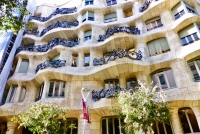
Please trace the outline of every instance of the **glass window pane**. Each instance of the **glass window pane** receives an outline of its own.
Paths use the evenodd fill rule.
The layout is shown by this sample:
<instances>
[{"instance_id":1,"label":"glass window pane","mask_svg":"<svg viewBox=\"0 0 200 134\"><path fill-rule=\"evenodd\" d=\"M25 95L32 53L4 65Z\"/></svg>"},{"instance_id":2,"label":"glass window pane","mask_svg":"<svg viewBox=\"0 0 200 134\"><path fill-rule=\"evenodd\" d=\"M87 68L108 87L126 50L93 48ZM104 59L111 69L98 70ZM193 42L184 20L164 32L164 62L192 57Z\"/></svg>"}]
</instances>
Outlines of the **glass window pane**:
<instances>
[{"instance_id":1,"label":"glass window pane","mask_svg":"<svg viewBox=\"0 0 200 134\"><path fill-rule=\"evenodd\" d=\"M179 117L181 121L182 127L184 131L184 133L191 133L191 132L187 119L184 111L186 110L179 110L178 115L179 113Z\"/></svg>"},{"instance_id":2,"label":"glass window pane","mask_svg":"<svg viewBox=\"0 0 200 134\"><path fill-rule=\"evenodd\" d=\"M151 28L151 23L147 24L146 23L147 31L149 31L153 28Z\"/></svg>"},{"instance_id":3,"label":"glass window pane","mask_svg":"<svg viewBox=\"0 0 200 134\"><path fill-rule=\"evenodd\" d=\"M200 78L196 68L194 64L194 62L189 62L191 63L188 63L193 75L195 81L196 80L200 80Z\"/></svg>"},{"instance_id":4,"label":"glass window pane","mask_svg":"<svg viewBox=\"0 0 200 134\"><path fill-rule=\"evenodd\" d=\"M164 74L158 74L158 76L162 89L164 89L168 88L165 78Z\"/></svg>"},{"instance_id":5,"label":"glass window pane","mask_svg":"<svg viewBox=\"0 0 200 134\"><path fill-rule=\"evenodd\" d=\"M187 38L190 44L191 43L193 42L193 40L191 36L190 34L188 37L187 35Z\"/></svg>"},{"instance_id":6,"label":"glass window pane","mask_svg":"<svg viewBox=\"0 0 200 134\"><path fill-rule=\"evenodd\" d=\"M156 22L154 21L155 22L151 22L153 28L154 28L158 27L156 26Z\"/></svg>"},{"instance_id":7,"label":"glass window pane","mask_svg":"<svg viewBox=\"0 0 200 134\"><path fill-rule=\"evenodd\" d=\"M194 132L200 132L198 125L197 120L193 111L191 110L193 109L187 109L186 112L189 118L192 128Z\"/></svg>"},{"instance_id":8,"label":"glass window pane","mask_svg":"<svg viewBox=\"0 0 200 134\"><path fill-rule=\"evenodd\" d=\"M102 119L102 131L101 129L102 133L103 134L107 134L107 128L106 119Z\"/></svg>"},{"instance_id":9,"label":"glass window pane","mask_svg":"<svg viewBox=\"0 0 200 134\"><path fill-rule=\"evenodd\" d=\"M195 40L199 40L199 38L196 32L195 34L194 32L193 36Z\"/></svg>"},{"instance_id":10,"label":"glass window pane","mask_svg":"<svg viewBox=\"0 0 200 134\"><path fill-rule=\"evenodd\" d=\"M67 83L63 82L62 81L61 87L62 85L61 89L60 96L63 97L65 96L65 84Z\"/></svg>"},{"instance_id":11,"label":"glass window pane","mask_svg":"<svg viewBox=\"0 0 200 134\"><path fill-rule=\"evenodd\" d=\"M109 134L113 134L113 118L108 118L108 130Z\"/></svg>"},{"instance_id":12,"label":"glass window pane","mask_svg":"<svg viewBox=\"0 0 200 134\"><path fill-rule=\"evenodd\" d=\"M89 56L85 56L84 63L85 61L84 66L89 66L90 58Z\"/></svg>"},{"instance_id":13,"label":"glass window pane","mask_svg":"<svg viewBox=\"0 0 200 134\"><path fill-rule=\"evenodd\" d=\"M153 74L152 76L153 86L157 85L158 83L156 76L156 74Z\"/></svg>"},{"instance_id":14,"label":"glass window pane","mask_svg":"<svg viewBox=\"0 0 200 134\"><path fill-rule=\"evenodd\" d=\"M55 96L57 97L59 93L59 88L60 82L55 82L55 86L54 95Z\"/></svg>"},{"instance_id":15,"label":"glass window pane","mask_svg":"<svg viewBox=\"0 0 200 134\"><path fill-rule=\"evenodd\" d=\"M115 134L120 134L119 123L119 119L118 118L114 118L114 126Z\"/></svg>"},{"instance_id":16,"label":"glass window pane","mask_svg":"<svg viewBox=\"0 0 200 134\"><path fill-rule=\"evenodd\" d=\"M28 69L29 65L29 61L27 60L22 60L19 68L18 73L26 73Z\"/></svg>"},{"instance_id":17,"label":"glass window pane","mask_svg":"<svg viewBox=\"0 0 200 134\"><path fill-rule=\"evenodd\" d=\"M181 42L183 46L188 44L186 38L184 37L185 38L181 38Z\"/></svg>"},{"instance_id":18,"label":"glass window pane","mask_svg":"<svg viewBox=\"0 0 200 134\"><path fill-rule=\"evenodd\" d=\"M153 42L149 43L148 44L149 53L151 56L156 55L156 50L154 46Z\"/></svg>"},{"instance_id":19,"label":"glass window pane","mask_svg":"<svg viewBox=\"0 0 200 134\"><path fill-rule=\"evenodd\" d=\"M51 97L53 94L54 82L50 82L49 90L48 97Z\"/></svg>"},{"instance_id":20,"label":"glass window pane","mask_svg":"<svg viewBox=\"0 0 200 134\"><path fill-rule=\"evenodd\" d=\"M165 71L166 76L169 83L170 88L175 87L176 87L176 84L175 79L173 73L173 72L170 68L170 70Z\"/></svg>"},{"instance_id":21,"label":"glass window pane","mask_svg":"<svg viewBox=\"0 0 200 134\"><path fill-rule=\"evenodd\" d=\"M159 27L163 26L163 25L160 19L158 20L157 21L157 26Z\"/></svg>"},{"instance_id":22,"label":"glass window pane","mask_svg":"<svg viewBox=\"0 0 200 134\"><path fill-rule=\"evenodd\" d=\"M161 46L162 50L164 53L169 51L170 49L167 41L166 38L161 38L160 41Z\"/></svg>"},{"instance_id":23,"label":"glass window pane","mask_svg":"<svg viewBox=\"0 0 200 134\"><path fill-rule=\"evenodd\" d=\"M20 95L19 103L20 102L22 102L25 98L26 93L26 89L24 88L23 87Z\"/></svg>"}]
</instances>

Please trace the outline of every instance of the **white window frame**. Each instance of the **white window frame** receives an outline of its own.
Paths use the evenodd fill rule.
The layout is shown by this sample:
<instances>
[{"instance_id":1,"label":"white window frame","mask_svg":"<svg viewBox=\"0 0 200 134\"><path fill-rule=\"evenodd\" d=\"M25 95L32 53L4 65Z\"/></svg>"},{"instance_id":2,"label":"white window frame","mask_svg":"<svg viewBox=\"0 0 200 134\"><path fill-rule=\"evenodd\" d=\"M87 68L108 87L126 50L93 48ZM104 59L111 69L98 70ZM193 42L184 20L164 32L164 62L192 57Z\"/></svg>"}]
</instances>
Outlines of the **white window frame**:
<instances>
[{"instance_id":1,"label":"white window frame","mask_svg":"<svg viewBox=\"0 0 200 134\"><path fill-rule=\"evenodd\" d=\"M66 82L63 81L51 81L49 83L48 93L47 91L47 96L48 98L57 97L55 98L60 97L62 97L60 98L65 97L65 94ZM52 82L54 84L53 87L53 89L52 96L49 96L49 92L50 84ZM59 82L58 96L55 96L55 93L56 83ZM63 90L64 88L64 96L61 95L62 88ZM65 82L65 86L63 89L63 86Z\"/></svg>"},{"instance_id":2,"label":"white window frame","mask_svg":"<svg viewBox=\"0 0 200 134\"><path fill-rule=\"evenodd\" d=\"M15 98L16 92L18 87L16 86L10 86L9 92L8 92L6 100L6 103L13 103ZM14 90L14 91L13 92L13 90Z\"/></svg>"},{"instance_id":3,"label":"white window frame","mask_svg":"<svg viewBox=\"0 0 200 134\"><path fill-rule=\"evenodd\" d=\"M198 37L199 39L198 33L196 31L195 33L187 35L187 36L180 38L182 40L184 37L185 39L187 43L187 44L184 45L182 44L184 46L190 44L189 40L188 39L187 37L190 36L191 36L191 37L193 41L193 42L190 42L193 43L194 42L197 41L194 37L193 35L196 34ZM180 42L182 43L182 41Z\"/></svg>"}]
</instances>

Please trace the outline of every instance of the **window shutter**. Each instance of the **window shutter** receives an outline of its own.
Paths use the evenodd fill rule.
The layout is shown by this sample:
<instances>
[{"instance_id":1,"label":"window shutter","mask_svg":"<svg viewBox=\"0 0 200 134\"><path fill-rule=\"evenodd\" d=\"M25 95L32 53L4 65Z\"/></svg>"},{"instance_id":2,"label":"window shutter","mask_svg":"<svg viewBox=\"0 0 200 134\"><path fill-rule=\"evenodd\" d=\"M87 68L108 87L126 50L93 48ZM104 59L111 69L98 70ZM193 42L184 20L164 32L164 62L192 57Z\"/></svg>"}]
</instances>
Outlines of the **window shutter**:
<instances>
[{"instance_id":1,"label":"window shutter","mask_svg":"<svg viewBox=\"0 0 200 134\"><path fill-rule=\"evenodd\" d=\"M87 31L84 33L84 37L91 36L92 35L92 31L90 30L91 31Z\"/></svg>"},{"instance_id":2,"label":"window shutter","mask_svg":"<svg viewBox=\"0 0 200 134\"><path fill-rule=\"evenodd\" d=\"M116 18L117 17L116 12L112 13L111 13L104 16L104 20L111 19L112 18Z\"/></svg>"},{"instance_id":3,"label":"window shutter","mask_svg":"<svg viewBox=\"0 0 200 134\"><path fill-rule=\"evenodd\" d=\"M149 23L160 19L160 16L156 17L155 17L151 19L146 21L145 23L148 24Z\"/></svg>"},{"instance_id":4,"label":"window shutter","mask_svg":"<svg viewBox=\"0 0 200 134\"><path fill-rule=\"evenodd\" d=\"M173 15L174 15L183 10L184 10L184 8L182 4L181 3L180 1L175 7L173 7L172 11Z\"/></svg>"},{"instance_id":5,"label":"window shutter","mask_svg":"<svg viewBox=\"0 0 200 134\"><path fill-rule=\"evenodd\" d=\"M172 70L170 70L172 69L165 71L167 78L167 79L169 83L170 87L176 87L176 83L174 77Z\"/></svg>"},{"instance_id":6,"label":"window shutter","mask_svg":"<svg viewBox=\"0 0 200 134\"><path fill-rule=\"evenodd\" d=\"M24 88L22 88L22 90L20 94L20 98L19 101L22 102L25 98L26 93L26 89Z\"/></svg>"},{"instance_id":7,"label":"window shutter","mask_svg":"<svg viewBox=\"0 0 200 134\"><path fill-rule=\"evenodd\" d=\"M195 26L193 25L195 24L192 24L183 29L179 32L179 37L182 38L188 35L193 34L193 33L198 32Z\"/></svg>"},{"instance_id":8,"label":"window shutter","mask_svg":"<svg viewBox=\"0 0 200 134\"><path fill-rule=\"evenodd\" d=\"M87 12L82 16L82 20L86 19Z\"/></svg>"},{"instance_id":9,"label":"window shutter","mask_svg":"<svg viewBox=\"0 0 200 134\"><path fill-rule=\"evenodd\" d=\"M161 38L160 41L161 46L163 51L168 50L170 49L167 41L166 38Z\"/></svg>"},{"instance_id":10,"label":"window shutter","mask_svg":"<svg viewBox=\"0 0 200 134\"><path fill-rule=\"evenodd\" d=\"M26 73L28 69L29 63L29 61L27 60L22 60L20 65L18 73Z\"/></svg>"},{"instance_id":11,"label":"window shutter","mask_svg":"<svg viewBox=\"0 0 200 134\"><path fill-rule=\"evenodd\" d=\"M88 12L88 17L90 17L94 18L94 13L92 12Z\"/></svg>"},{"instance_id":12,"label":"window shutter","mask_svg":"<svg viewBox=\"0 0 200 134\"><path fill-rule=\"evenodd\" d=\"M149 42L151 43L148 43L149 54L152 55L150 54L155 54L156 52L153 42Z\"/></svg>"}]
</instances>

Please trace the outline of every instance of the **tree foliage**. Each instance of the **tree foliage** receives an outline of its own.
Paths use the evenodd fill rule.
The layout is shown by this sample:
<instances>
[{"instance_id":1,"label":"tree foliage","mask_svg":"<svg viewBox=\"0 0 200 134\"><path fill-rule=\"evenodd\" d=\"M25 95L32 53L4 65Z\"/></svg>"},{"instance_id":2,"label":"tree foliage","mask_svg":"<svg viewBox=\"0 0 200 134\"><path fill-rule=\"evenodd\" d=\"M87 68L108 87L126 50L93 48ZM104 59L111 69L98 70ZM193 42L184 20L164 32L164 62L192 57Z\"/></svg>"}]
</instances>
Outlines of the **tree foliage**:
<instances>
[{"instance_id":1,"label":"tree foliage","mask_svg":"<svg viewBox=\"0 0 200 134\"><path fill-rule=\"evenodd\" d=\"M26 15L30 13L26 10L27 1L26 0L22 1L18 0L0 0L0 30L5 31L11 30L15 32L16 32L23 28L25 24L22 20L25 14ZM20 16L16 16L15 12L20 12Z\"/></svg>"},{"instance_id":2,"label":"tree foliage","mask_svg":"<svg viewBox=\"0 0 200 134\"><path fill-rule=\"evenodd\" d=\"M63 128L61 128L63 123L66 119L65 116L67 111L65 108L61 108L52 104L50 104L34 103L36 104L32 104L26 108L28 109L23 112L20 112L20 114L16 116L15 116L10 120L12 121L19 124L19 127L26 127L34 134L59 134L63 133Z\"/></svg>"},{"instance_id":3,"label":"tree foliage","mask_svg":"<svg viewBox=\"0 0 200 134\"><path fill-rule=\"evenodd\" d=\"M153 132L153 124L156 122L166 122L169 120L170 112L169 103L171 102L166 102L165 99L164 94L162 91L156 92L157 87L156 85L153 89L151 85L146 85L142 83L139 83L140 86L138 87L136 91L131 90L129 91L123 91L119 93L118 100L119 107L122 109L118 110L117 110L119 115L124 118L125 125L123 126L126 131L127 134L134 134L136 131L143 130L144 133L148 133L146 132L149 131Z\"/></svg>"}]
</instances>

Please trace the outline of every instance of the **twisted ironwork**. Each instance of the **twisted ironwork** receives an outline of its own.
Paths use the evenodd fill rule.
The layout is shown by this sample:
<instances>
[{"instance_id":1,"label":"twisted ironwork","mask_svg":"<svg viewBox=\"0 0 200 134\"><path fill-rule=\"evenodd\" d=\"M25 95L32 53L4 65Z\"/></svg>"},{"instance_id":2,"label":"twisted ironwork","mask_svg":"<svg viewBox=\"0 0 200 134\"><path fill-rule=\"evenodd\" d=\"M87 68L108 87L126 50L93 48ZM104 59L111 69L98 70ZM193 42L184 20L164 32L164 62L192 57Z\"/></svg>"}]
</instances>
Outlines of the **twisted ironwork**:
<instances>
[{"instance_id":1,"label":"twisted ironwork","mask_svg":"<svg viewBox=\"0 0 200 134\"><path fill-rule=\"evenodd\" d=\"M21 51L27 51L32 52L30 51L43 52L47 52L47 51L52 49L54 47L58 45L62 45L66 47L72 47L79 44L79 40L81 39L77 38L76 40L70 40L62 38L53 38L51 42L47 44L45 44L34 46L35 45L31 46L18 47L16 51L16 54L20 52Z\"/></svg>"},{"instance_id":2,"label":"twisted ironwork","mask_svg":"<svg viewBox=\"0 0 200 134\"><path fill-rule=\"evenodd\" d=\"M32 35L39 36L39 32L36 28L36 30L27 30L25 29L23 33L23 35L27 34Z\"/></svg>"},{"instance_id":3,"label":"twisted ironwork","mask_svg":"<svg viewBox=\"0 0 200 134\"><path fill-rule=\"evenodd\" d=\"M93 90L92 93L92 99L93 101L97 101L101 99L102 98L111 98L116 97L117 94L122 91L127 91L131 93L135 92L135 90L136 92L138 88L137 87L132 89L133 88L126 88L128 87L124 88L119 87L121 86L115 85L117 86L111 87L110 88L106 90L107 89L103 89L99 91L97 91Z\"/></svg>"},{"instance_id":4,"label":"twisted ironwork","mask_svg":"<svg viewBox=\"0 0 200 134\"><path fill-rule=\"evenodd\" d=\"M104 58L99 58L101 59L94 58L93 63L94 66L102 65L119 58L127 57L134 60L140 60L142 59L142 55L140 50L137 52L133 51L129 51L125 49L118 48L116 51L115 48L111 54L107 54Z\"/></svg>"},{"instance_id":5,"label":"twisted ironwork","mask_svg":"<svg viewBox=\"0 0 200 134\"><path fill-rule=\"evenodd\" d=\"M43 63L40 64L36 67L35 72L36 73L40 70L44 69L48 67L51 67L56 68L65 66L66 62L67 61L63 60L57 59L59 60L48 60Z\"/></svg>"},{"instance_id":6,"label":"twisted ironwork","mask_svg":"<svg viewBox=\"0 0 200 134\"><path fill-rule=\"evenodd\" d=\"M139 8L139 12L142 12L146 10L150 4L150 3L154 1L159 1L157 0L146 0L144 4Z\"/></svg>"},{"instance_id":7,"label":"twisted ironwork","mask_svg":"<svg viewBox=\"0 0 200 134\"><path fill-rule=\"evenodd\" d=\"M123 32L127 32L125 33L137 35L140 34L140 30L138 28L130 27L132 26L128 27L124 26L118 27L116 26L112 28L108 28L105 34L101 35L99 35L99 37L98 42L102 42L103 41L112 35L114 35L114 33Z\"/></svg>"},{"instance_id":8,"label":"twisted ironwork","mask_svg":"<svg viewBox=\"0 0 200 134\"><path fill-rule=\"evenodd\" d=\"M44 22L50 19L54 16L58 14L68 14L72 13L77 12L77 8L75 7L73 8L56 8L56 10L51 14L47 17L30 16L29 19L30 20L37 20L41 22Z\"/></svg>"},{"instance_id":9,"label":"twisted ironwork","mask_svg":"<svg viewBox=\"0 0 200 134\"><path fill-rule=\"evenodd\" d=\"M61 27L62 28L68 28L75 27L79 25L79 22L78 21L72 22L65 21L61 22L57 21L57 22L53 24L48 26L47 28L43 29L41 33L40 34L40 38L42 36L49 31L55 28Z\"/></svg>"}]
</instances>

